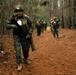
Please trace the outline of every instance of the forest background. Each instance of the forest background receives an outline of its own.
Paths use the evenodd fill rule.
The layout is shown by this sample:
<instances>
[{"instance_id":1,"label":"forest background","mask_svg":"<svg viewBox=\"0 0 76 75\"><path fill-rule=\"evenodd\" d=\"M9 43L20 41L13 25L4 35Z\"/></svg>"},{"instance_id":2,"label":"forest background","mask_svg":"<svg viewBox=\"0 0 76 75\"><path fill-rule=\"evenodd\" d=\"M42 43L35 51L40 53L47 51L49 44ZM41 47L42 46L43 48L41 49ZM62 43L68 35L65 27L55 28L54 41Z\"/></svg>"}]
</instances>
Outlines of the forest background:
<instances>
[{"instance_id":1,"label":"forest background","mask_svg":"<svg viewBox=\"0 0 76 75\"><path fill-rule=\"evenodd\" d=\"M16 1L12 0L0 0L0 9L1 7L0 12L0 35L2 35L10 32L6 31L5 27L6 23L6 22L8 19L13 13L14 9L17 4L19 4L23 5L23 7L25 11L26 14L30 17L34 24L36 20L40 18L40 19L45 20L49 23L50 20L54 17L56 17L60 19L60 27L63 28L76 29L76 13L75 15L76 11L76 0L14 0Z\"/></svg>"}]
</instances>

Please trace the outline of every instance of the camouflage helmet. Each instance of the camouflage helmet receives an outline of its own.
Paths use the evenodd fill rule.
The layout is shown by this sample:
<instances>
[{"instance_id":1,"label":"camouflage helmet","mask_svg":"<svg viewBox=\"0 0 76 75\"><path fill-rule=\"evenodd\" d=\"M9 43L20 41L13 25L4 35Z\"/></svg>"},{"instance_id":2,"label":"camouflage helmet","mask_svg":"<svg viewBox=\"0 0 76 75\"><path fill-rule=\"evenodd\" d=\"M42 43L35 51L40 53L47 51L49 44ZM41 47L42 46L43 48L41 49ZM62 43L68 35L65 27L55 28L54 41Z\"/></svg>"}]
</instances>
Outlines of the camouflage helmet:
<instances>
[{"instance_id":1,"label":"camouflage helmet","mask_svg":"<svg viewBox=\"0 0 76 75\"><path fill-rule=\"evenodd\" d=\"M22 6L20 5L16 5L14 12L20 11L23 12L24 10Z\"/></svg>"},{"instance_id":2,"label":"camouflage helmet","mask_svg":"<svg viewBox=\"0 0 76 75\"><path fill-rule=\"evenodd\" d=\"M52 19L56 20L58 18L55 17Z\"/></svg>"}]
</instances>

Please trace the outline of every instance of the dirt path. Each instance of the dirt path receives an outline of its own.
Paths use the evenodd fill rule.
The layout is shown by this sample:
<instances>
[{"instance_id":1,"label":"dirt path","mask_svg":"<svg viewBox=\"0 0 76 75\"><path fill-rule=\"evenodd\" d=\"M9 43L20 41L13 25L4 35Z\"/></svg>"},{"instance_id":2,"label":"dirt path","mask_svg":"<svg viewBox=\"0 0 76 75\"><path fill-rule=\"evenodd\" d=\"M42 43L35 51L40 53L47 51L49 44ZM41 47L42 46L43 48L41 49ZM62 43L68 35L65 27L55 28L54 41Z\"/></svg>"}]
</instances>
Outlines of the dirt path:
<instances>
[{"instance_id":1,"label":"dirt path","mask_svg":"<svg viewBox=\"0 0 76 75\"><path fill-rule=\"evenodd\" d=\"M34 32L33 36L36 49L37 50L33 52L32 53L30 49L30 54L29 58L31 62L31 64L29 65L25 65L23 62L23 70L21 72L17 72L16 67L17 69L17 66L15 60L15 51L13 47L13 41L11 36L7 37L9 36L5 36L5 39L2 39L6 41L5 43L4 41L4 51L5 49L8 53L9 50L10 54L7 56L6 54L4 57L4 55L0 53L0 75L76 75L76 30L63 29L65 30L60 29L59 32L60 37L58 38L54 38L50 32L48 31L47 31L39 36L36 35L36 32ZM8 56L8 60L7 58Z\"/></svg>"}]
</instances>

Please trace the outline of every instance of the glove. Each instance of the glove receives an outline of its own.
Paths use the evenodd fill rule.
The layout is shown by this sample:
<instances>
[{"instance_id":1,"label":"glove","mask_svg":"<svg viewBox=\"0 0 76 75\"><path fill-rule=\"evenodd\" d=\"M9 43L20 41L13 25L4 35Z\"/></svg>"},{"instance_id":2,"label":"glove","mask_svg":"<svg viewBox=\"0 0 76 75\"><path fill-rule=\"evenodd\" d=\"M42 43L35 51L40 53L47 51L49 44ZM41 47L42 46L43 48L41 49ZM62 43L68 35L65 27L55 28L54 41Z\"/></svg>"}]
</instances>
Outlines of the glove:
<instances>
[{"instance_id":1,"label":"glove","mask_svg":"<svg viewBox=\"0 0 76 75\"><path fill-rule=\"evenodd\" d=\"M26 37L26 38L30 38L32 36L28 34Z\"/></svg>"}]
</instances>

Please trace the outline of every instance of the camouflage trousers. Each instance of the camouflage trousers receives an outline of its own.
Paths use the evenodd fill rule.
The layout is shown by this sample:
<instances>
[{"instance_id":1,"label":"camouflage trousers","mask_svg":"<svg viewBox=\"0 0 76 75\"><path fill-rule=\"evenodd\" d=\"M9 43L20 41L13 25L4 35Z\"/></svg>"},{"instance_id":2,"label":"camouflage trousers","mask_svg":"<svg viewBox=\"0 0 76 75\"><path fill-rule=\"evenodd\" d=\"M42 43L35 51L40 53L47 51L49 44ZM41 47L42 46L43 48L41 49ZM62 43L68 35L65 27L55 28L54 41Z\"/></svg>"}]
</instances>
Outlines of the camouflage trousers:
<instances>
[{"instance_id":1,"label":"camouflage trousers","mask_svg":"<svg viewBox=\"0 0 76 75\"><path fill-rule=\"evenodd\" d=\"M58 28L51 28L51 31L54 37L58 37L59 36L58 33Z\"/></svg>"},{"instance_id":2,"label":"camouflage trousers","mask_svg":"<svg viewBox=\"0 0 76 75\"><path fill-rule=\"evenodd\" d=\"M17 64L22 63L21 50L23 51L22 52L25 59L27 59L29 55L29 50L30 46L29 41L25 38L21 38L18 36L14 36L14 47L16 51L16 63L19 63ZM22 49L20 48L22 47Z\"/></svg>"},{"instance_id":3,"label":"camouflage trousers","mask_svg":"<svg viewBox=\"0 0 76 75\"><path fill-rule=\"evenodd\" d=\"M54 34L53 32L54 37L57 37L57 39L59 35L58 34L58 28L54 28Z\"/></svg>"}]
</instances>

